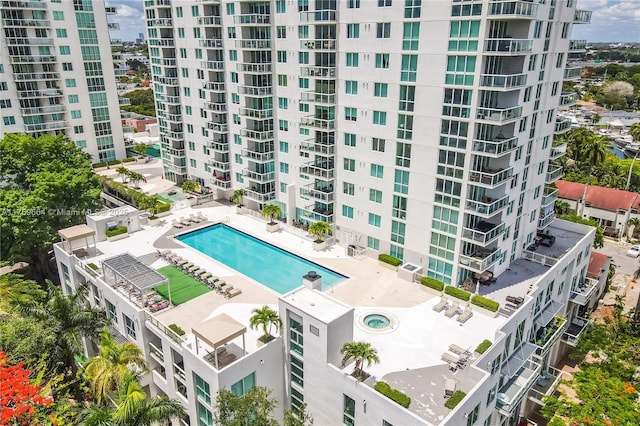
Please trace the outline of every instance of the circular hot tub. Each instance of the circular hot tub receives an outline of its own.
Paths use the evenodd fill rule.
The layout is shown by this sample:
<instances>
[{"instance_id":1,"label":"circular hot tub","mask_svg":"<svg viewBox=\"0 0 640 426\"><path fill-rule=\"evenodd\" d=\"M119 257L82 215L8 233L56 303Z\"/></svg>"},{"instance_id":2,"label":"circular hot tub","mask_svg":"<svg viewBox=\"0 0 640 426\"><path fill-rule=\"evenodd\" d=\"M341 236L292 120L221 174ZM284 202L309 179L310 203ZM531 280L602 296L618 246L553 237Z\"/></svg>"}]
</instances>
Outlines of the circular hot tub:
<instances>
[{"instance_id":1,"label":"circular hot tub","mask_svg":"<svg viewBox=\"0 0 640 426\"><path fill-rule=\"evenodd\" d=\"M374 332L389 332L396 328L398 321L393 315L385 312L376 311L374 312L368 312L361 315L358 324L359 322L360 327L367 331Z\"/></svg>"}]
</instances>

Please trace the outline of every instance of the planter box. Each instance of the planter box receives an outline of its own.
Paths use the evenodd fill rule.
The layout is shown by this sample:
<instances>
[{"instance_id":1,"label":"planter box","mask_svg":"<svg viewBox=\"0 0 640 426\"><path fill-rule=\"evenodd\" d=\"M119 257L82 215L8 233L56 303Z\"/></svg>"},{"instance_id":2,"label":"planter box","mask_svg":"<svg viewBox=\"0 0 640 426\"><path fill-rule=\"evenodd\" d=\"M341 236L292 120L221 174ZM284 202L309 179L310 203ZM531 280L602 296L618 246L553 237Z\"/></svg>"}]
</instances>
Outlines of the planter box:
<instances>
[{"instance_id":1,"label":"planter box","mask_svg":"<svg viewBox=\"0 0 640 426\"><path fill-rule=\"evenodd\" d=\"M121 234L110 237L107 237L107 240L111 242L117 241L125 238L129 237L129 234L127 233L123 233L125 234Z\"/></svg>"},{"instance_id":2,"label":"planter box","mask_svg":"<svg viewBox=\"0 0 640 426\"><path fill-rule=\"evenodd\" d=\"M271 233L276 232L280 230L280 224L278 223L272 223L274 224L267 223L266 226L266 230Z\"/></svg>"},{"instance_id":3,"label":"planter box","mask_svg":"<svg viewBox=\"0 0 640 426\"><path fill-rule=\"evenodd\" d=\"M156 218L152 219L149 218L148 220L148 224L151 226L156 226L160 225L161 220L157 215Z\"/></svg>"},{"instance_id":4,"label":"planter box","mask_svg":"<svg viewBox=\"0 0 640 426\"><path fill-rule=\"evenodd\" d=\"M472 311L476 312L483 315L493 318L497 317L499 314L499 309L495 312L486 309L474 304L469 301L467 306L471 307Z\"/></svg>"},{"instance_id":5,"label":"planter box","mask_svg":"<svg viewBox=\"0 0 640 426\"><path fill-rule=\"evenodd\" d=\"M387 269L389 269L397 273L399 266L394 266L385 262L379 261L378 260L379 265Z\"/></svg>"},{"instance_id":6,"label":"planter box","mask_svg":"<svg viewBox=\"0 0 640 426\"><path fill-rule=\"evenodd\" d=\"M326 247L326 241L319 242L313 241L312 246L314 251L321 251L325 249Z\"/></svg>"},{"instance_id":7,"label":"planter box","mask_svg":"<svg viewBox=\"0 0 640 426\"><path fill-rule=\"evenodd\" d=\"M430 287L418 283L417 285L425 291L432 294L439 296L443 296L444 295L443 291L439 291Z\"/></svg>"},{"instance_id":8,"label":"planter box","mask_svg":"<svg viewBox=\"0 0 640 426\"><path fill-rule=\"evenodd\" d=\"M94 173L95 172L104 171L108 169L108 167L104 166L106 167L103 167L93 168Z\"/></svg>"}]
</instances>

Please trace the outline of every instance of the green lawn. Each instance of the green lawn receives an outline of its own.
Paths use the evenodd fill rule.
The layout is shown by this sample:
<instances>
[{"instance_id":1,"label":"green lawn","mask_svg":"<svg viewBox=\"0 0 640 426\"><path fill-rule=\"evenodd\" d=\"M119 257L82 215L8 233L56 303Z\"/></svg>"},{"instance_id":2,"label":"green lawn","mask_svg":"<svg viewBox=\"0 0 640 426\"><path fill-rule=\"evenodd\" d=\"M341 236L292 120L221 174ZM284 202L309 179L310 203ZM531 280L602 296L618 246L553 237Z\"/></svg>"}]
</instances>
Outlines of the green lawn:
<instances>
[{"instance_id":1,"label":"green lawn","mask_svg":"<svg viewBox=\"0 0 640 426\"><path fill-rule=\"evenodd\" d=\"M155 198L165 203L171 204L175 202L174 201L168 198L162 196L158 194L154 195L153 194L153 198Z\"/></svg>"},{"instance_id":2,"label":"green lawn","mask_svg":"<svg viewBox=\"0 0 640 426\"><path fill-rule=\"evenodd\" d=\"M170 280L171 300L174 305L179 305L212 290L189 275L184 273L173 266L166 266L157 270L164 275ZM156 291L167 300L169 299L168 294L168 285L161 285L156 288Z\"/></svg>"}]
</instances>

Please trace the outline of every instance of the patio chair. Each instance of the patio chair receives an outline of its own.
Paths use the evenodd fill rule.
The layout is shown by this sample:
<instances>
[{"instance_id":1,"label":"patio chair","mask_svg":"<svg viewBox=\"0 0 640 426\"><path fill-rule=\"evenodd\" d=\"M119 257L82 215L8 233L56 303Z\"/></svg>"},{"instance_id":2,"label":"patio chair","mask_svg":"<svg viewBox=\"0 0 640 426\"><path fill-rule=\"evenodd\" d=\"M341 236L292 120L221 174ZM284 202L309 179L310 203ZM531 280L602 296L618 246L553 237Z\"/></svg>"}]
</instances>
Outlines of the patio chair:
<instances>
[{"instance_id":1,"label":"patio chair","mask_svg":"<svg viewBox=\"0 0 640 426\"><path fill-rule=\"evenodd\" d=\"M242 293L242 290L240 289L234 289L234 290L228 293L225 297L228 299L229 299L238 295Z\"/></svg>"},{"instance_id":2,"label":"patio chair","mask_svg":"<svg viewBox=\"0 0 640 426\"><path fill-rule=\"evenodd\" d=\"M223 290L223 294L226 299L227 297L232 290L234 290L234 289L233 285L227 285L229 286L225 286L225 288Z\"/></svg>"},{"instance_id":3,"label":"patio chair","mask_svg":"<svg viewBox=\"0 0 640 426\"><path fill-rule=\"evenodd\" d=\"M459 358L456 356L448 352L444 352L441 357L442 360L449 364L451 364L455 365L459 362Z\"/></svg>"},{"instance_id":4,"label":"patio chair","mask_svg":"<svg viewBox=\"0 0 640 426\"><path fill-rule=\"evenodd\" d=\"M172 219L172 226L177 229L180 229L184 227L184 225L180 223L177 222L176 219Z\"/></svg>"},{"instance_id":5,"label":"patio chair","mask_svg":"<svg viewBox=\"0 0 640 426\"><path fill-rule=\"evenodd\" d=\"M443 297L439 303L433 307L433 310L437 312L441 312L447 307L448 303L448 302L447 298Z\"/></svg>"},{"instance_id":6,"label":"patio chair","mask_svg":"<svg viewBox=\"0 0 640 426\"><path fill-rule=\"evenodd\" d=\"M191 222L190 222L182 216L181 216L179 220L179 224L180 223L184 226L190 226L191 224Z\"/></svg>"},{"instance_id":7,"label":"patio chair","mask_svg":"<svg viewBox=\"0 0 640 426\"><path fill-rule=\"evenodd\" d=\"M462 313L462 311L458 302L455 302L447 311L445 314L447 317L451 318L455 315L461 313Z\"/></svg>"},{"instance_id":8,"label":"patio chair","mask_svg":"<svg viewBox=\"0 0 640 426\"><path fill-rule=\"evenodd\" d=\"M457 321L463 324L471 318L473 314L472 310L469 308L467 308L462 314L458 316Z\"/></svg>"},{"instance_id":9,"label":"patio chair","mask_svg":"<svg viewBox=\"0 0 640 426\"><path fill-rule=\"evenodd\" d=\"M223 294L227 285L227 283L226 282L221 280L222 281L220 281L216 283L217 287L217 291L219 294Z\"/></svg>"},{"instance_id":10,"label":"patio chair","mask_svg":"<svg viewBox=\"0 0 640 426\"><path fill-rule=\"evenodd\" d=\"M208 221L207 215L206 217L200 210L197 214L197 216L200 220L204 221Z\"/></svg>"},{"instance_id":11,"label":"patio chair","mask_svg":"<svg viewBox=\"0 0 640 426\"><path fill-rule=\"evenodd\" d=\"M445 388L444 397L447 398L451 396L452 396L456 389L456 381L452 379L446 379L445 382Z\"/></svg>"},{"instance_id":12,"label":"patio chair","mask_svg":"<svg viewBox=\"0 0 640 426\"><path fill-rule=\"evenodd\" d=\"M471 355L471 352L455 344L451 344L448 350L453 353L457 355Z\"/></svg>"},{"instance_id":13,"label":"patio chair","mask_svg":"<svg viewBox=\"0 0 640 426\"><path fill-rule=\"evenodd\" d=\"M200 219L196 217L192 212L189 216L188 220L194 223L200 223L201 221Z\"/></svg>"}]
</instances>

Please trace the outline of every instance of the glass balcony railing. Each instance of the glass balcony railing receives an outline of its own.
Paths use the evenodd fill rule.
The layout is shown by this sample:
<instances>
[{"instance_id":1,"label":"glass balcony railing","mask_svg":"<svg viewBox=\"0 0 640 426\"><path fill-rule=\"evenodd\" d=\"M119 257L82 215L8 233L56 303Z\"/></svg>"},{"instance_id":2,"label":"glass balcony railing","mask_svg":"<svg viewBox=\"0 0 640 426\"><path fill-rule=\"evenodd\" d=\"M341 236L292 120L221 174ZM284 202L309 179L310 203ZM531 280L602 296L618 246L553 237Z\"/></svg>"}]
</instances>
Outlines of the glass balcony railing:
<instances>
[{"instance_id":1,"label":"glass balcony railing","mask_svg":"<svg viewBox=\"0 0 640 426\"><path fill-rule=\"evenodd\" d=\"M560 99L560 106L570 106L576 104L579 99L578 94L574 92L565 92L561 94Z\"/></svg>"},{"instance_id":2,"label":"glass balcony railing","mask_svg":"<svg viewBox=\"0 0 640 426\"><path fill-rule=\"evenodd\" d=\"M254 97L261 96L271 96L273 92L272 86L239 86L239 93Z\"/></svg>"},{"instance_id":3,"label":"glass balcony railing","mask_svg":"<svg viewBox=\"0 0 640 426\"><path fill-rule=\"evenodd\" d=\"M265 162L274 160L275 155L273 151L269 152L255 152L250 150L243 149L240 154L244 157L256 162Z\"/></svg>"},{"instance_id":4,"label":"glass balcony railing","mask_svg":"<svg viewBox=\"0 0 640 426\"><path fill-rule=\"evenodd\" d=\"M478 170L474 170L469 173L469 180L474 183L493 188L498 186L502 184L510 178L512 177L513 167L507 167L509 168L495 170L489 169Z\"/></svg>"},{"instance_id":5,"label":"glass balcony railing","mask_svg":"<svg viewBox=\"0 0 640 426\"><path fill-rule=\"evenodd\" d=\"M208 122L207 124L207 128L215 132L222 133L226 133L228 132L228 128L227 124L224 124L212 122Z\"/></svg>"},{"instance_id":6,"label":"glass balcony railing","mask_svg":"<svg viewBox=\"0 0 640 426\"><path fill-rule=\"evenodd\" d=\"M300 20L303 22L314 22L312 21L321 22L336 21L336 10L318 10L316 11L302 11L300 14Z\"/></svg>"},{"instance_id":7,"label":"glass balcony railing","mask_svg":"<svg viewBox=\"0 0 640 426\"><path fill-rule=\"evenodd\" d=\"M483 221L477 223L474 228L465 227L463 228L462 237L466 239L485 246L493 241L504 232L506 228L504 224L505 223L495 224Z\"/></svg>"},{"instance_id":8,"label":"glass balcony railing","mask_svg":"<svg viewBox=\"0 0 640 426\"><path fill-rule=\"evenodd\" d=\"M335 144L328 144L319 142L315 139L310 139L301 142L300 146L300 150L307 151L320 154L331 155L335 154Z\"/></svg>"},{"instance_id":9,"label":"glass balcony railing","mask_svg":"<svg viewBox=\"0 0 640 426\"><path fill-rule=\"evenodd\" d=\"M150 313L145 311L146 321L152 325L163 333L172 340L180 345L186 339L179 335L172 330L161 322Z\"/></svg>"},{"instance_id":10,"label":"glass balcony railing","mask_svg":"<svg viewBox=\"0 0 640 426\"><path fill-rule=\"evenodd\" d=\"M335 94L329 94L310 92L303 92L301 95L301 100L306 102L310 102L328 104L335 104Z\"/></svg>"},{"instance_id":11,"label":"glass balcony railing","mask_svg":"<svg viewBox=\"0 0 640 426\"><path fill-rule=\"evenodd\" d=\"M493 141L477 140L479 139L474 140L473 145L473 150L474 152L493 157L498 157L508 153L516 149L518 144L518 137L504 138L495 137Z\"/></svg>"},{"instance_id":12,"label":"glass balcony railing","mask_svg":"<svg viewBox=\"0 0 640 426\"><path fill-rule=\"evenodd\" d=\"M481 273L487 270L500 259L500 249L488 250L478 249L469 255L459 255L459 262L464 268Z\"/></svg>"},{"instance_id":13,"label":"glass balcony railing","mask_svg":"<svg viewBox=\"0 0 640 426\"><path fill-rule=\"evenodd\" d=\"M496 398L496 406L503 415L509 417L516 408L520 407L520 403L524 397L528 392L539 377L541 368L539 364L529 359L528 359L515 375L500 388Z\"/></svg>"},{"instance_id":14,"label":"glass balcony railing","mask_svg":"<svg viewBox=\"0 0 640 426\"><path fill-rule=\"evenodd\" d=\"M336 43L335 39L324 39L310 40L304 39L300 41L300 49L321 50L336 50Z\"/></svg>"},{"instance_id":15,"label":"glass balcony railing","mask_svg":"<svg viewBox=\"0 0 640 426\"><path fill-rule=\"evenodd\" d=\"M300 170L301 173L308 175L326 179L333 179L335 176L335 172L333 162L321 163L310 162L303 165Z\"/></svg>"},{"instance_id":16,"label":"glass balcony railing","mask_svg":"<svg viewBox=\"0 0 640 426\"><path fill-rule=\"evenodd\" d=\"M570 301L579 305L583 306L587 305L593 295L595 294L598 287L598 281L590 278L585 278L585 280L572 289L570 296Z\"/></svg>"},{"instance_id":17,"label":"glass balcony railing","mask_svg":"<svg viewBox=\"0 0 640 426\"><path fill-rule=\"evenodd\" d=\"M585 50L586 48L587 41L585 40L570 40L569 49L570 52L580 52Z\"/></svg>"},{"instance_id":18,"label":"glass balcony railing","mask_svg":"<svg viewBox=\"0 0 640 426\"><path fill-rule=\"evenodd\" d=\"M212 25L221 25L221 18L218 16L204 16L202 17L198 17L197 20L198 24L203 26Z\"/></svg>"},{"instance_id":19,"label":"glass balcony railing","mask_svg":"<svg viewBox=\"0 0 640 426\"><path fill-rule=\"evenodd\" d=\"M551 160L555 160L560 158L566 155L567 149L567 145L568 144L559 142L553 144L552 147L550 154L550 158Z\"/></svg>"},{"instance_id":20,"label":"glass balcony railing","mask_svg":"<svg viewBox=\"0 0 640 426\"><path fill-rule=\"evenodd\" d=\"M184 381L186 381L186 376L184 368L184 366L181 362L181 366L175 363L173 365L174 374L178 377Z\"/></svg>"},{"instance_id":21,"label":"glass balcony railing","mask_svg":"<svg viewBox=\"0 0 640 426\"><path fill-rule=\"evenodd\" d=\"M520 1L492 1L489 5L489 10L488 15L500 17L500 19L505 19L510 17L518 19L527 18L534 19L536 16L538 5L530 1L518 0Z\"/></svg>"},{"instance_id":22,"label":"glass balcony railing","mask_svg":"<svg viewBox=\"0 0 640 426\"><path fill-rule=\"evenodd\" d=\"M543 358L560 338L564 332L566 324L566 318L556 317L545 326L539 328L535 336L530 341L537 346L536 351L536 355Z\"/></svg>"},{"instance_id":23,"label":"glass balcony railing","mask_svg":"<svg viewBox=\"0 0 640 426\"><path fill-rule=\"evenodd\" d=\"M552 203L554 203L557 199L558 189L553 187L545 187L543 193L541 204L541 206L546 206Z\"/></svg>"},{"instance_id":24,"label":"glass balcony railing","mask_svg":"<svg viewBox=\"0 0 640 426\"><path fill-rule=\"evenodd\" d=\"M541 377L536 382L528 394L529 400L530 400L542 406L545 406L544 397L552 394L562 378L562 371L552 367L547 367L547 369L541 372Z\"/></svg>"},{"instance_id":25,"label":"glass balcony railing","mask_svg":"<svg viewBox=\"0 0 640 426\"><path fill-rule=\"evenodd\" d=\"M564 73L564 80L572 80L579 79L582 68L580 67L566 67Z\"/></svg>"},{"instance_id":26,"label":"glass balcony railing","mask_svg":"<svg viewBox=\"0 0 640 426\"><path fill-rule=\"evenodd\" d=\"M532 51L533 40L529 39L498 38L496 39L486 39L484 47L484 52L490 52L496 54L502 53L507 54L525 54Z\"/></svg>"},{"instance_id":27,"label":"glass balcony railing","mask_svg":"<svg viewBox=\"0 0 640 426\"><path fill-rule=\"evenodd\" d=\"M577 24L589 24L591 21L592 11L582 10L576 10L575 12L574 19L574 23Z\"/></svg>"},{"instance_id":28,"label":"glass balcony railing","mask_svg":"<svg viewBox=\"0 0 640 426\"><path fill-rule=\"evenodd\" d=\"M242 25L258 25L262 24L267 25L271 23L270 15L266 14L244 14L240 15L234 15L234 23Z\"/></svg>"},{"instance_id":29,"label":"glass balcony railing","mask_svg":"<svg viewBox=\"0 0 640 426\"><path fill-rule=\"evenodd\" d=\"M236 66L237 71L256 73L270 73L272 70L272 64L268 63L238 63Z\"/></svg>"},{"instance_id":30,"label":"glass balcony railing","mask_svg":"<svg viewBox=\"0 0 640 426\"><path fill-rule=\"evenodd\" d=\"M241 116L245 116L253 118L262 119L273 117L273 109L259 109L243 108L239 108L239 112Z\"/></svg>"},{"instance_id":31,"label":"glass balcony railing","mask_svg":"<svg viewBox=\"0 0 640 426\"><path fill-rule=\"evenodd\" d=\"M577 317L572 320L567 329L564 333L562 338L568 345L572 346L576 346L580 337L586 330L590 321L586 318L581 317Z\"/></svg>"},{"instance_id":32,"label":"glass balcony railing","mask_svg":"<svg viewBox=\"0 0 640 426\"><path fill-rule=\"evenodd\" d=\"M327 203L334 201L334 192L332 186L320 187L314 184L310 184L301 188L300 189L300 195L306 197L310 198Z\"/></svg>"},{"instance_id":33,"label":"glass balcony railing","mask_svg":"<svg viewBox=\"0 0 640 426\"><path fill-rule=\"evenodd\" d=\"M260 172L244 169L243 172L243 176L255 181L262 182L266 182L275 180L275 172Z\"/></svg>"},{"instance_id":34,"label":"glass balcony railing","mask_svg":"<svg viewBox=\"0 0 640 426\"><path fill-rule=\"evenodd\" d=\"M482 216L486 218L490 217L497 213L501 211L508 206L509 202L509 197L510 196L506 195L498 199L494 199L488 196L482 197L482 200L466 200L466 209L472 211L474 215Z\"/></svg>"},{"instance_id":35,"label":"glass balcony railing","mask_svg":"<svg viewBox=\"0 0 640 426\"><path fill-rule=\"evenodd\" d=\"M306 77L315 77L332 78L336 78L336 67L310 66L307 67L301 67L300 70L301 76Z\"/></svg>"},{"instance_id":36,"label":"glass balcony railing","mask_svg":"<svg viewBox=\"0 0 640 426\"><path fill-rule=\"evenodd\" d=\"M209 142L209 147L217 151L220 151L225 152L229 150L229 143L224 141L214 141L216 140Z\"/></svg>"},{"instance_id":37,"label":"glass balcony railing","mask_svg":"<svg viewBox=\"0 0 640 426\"><path fill-rule=\"evenodd\" d=\"M201 61L201 67L205 69L216 70L222 70L226 67L224 61ZM239 64L237 65L241 65L243 64Z\"/></svg>"},{"instance_id":38,"label":"glass balcony railing","mask_svg":"<svg viewBox=\"0 0 640 426\"><path fill-rule=\"evenodd\" d=\"M150 354L158 361L162 363L164 362L164 355L161 349L159 348L151 342L149 342L148 345Z\"/></svg>"},{"instance_id":39,"label":"glass balcony railing","mask_svg":"<svg viewBox=\"0 0 640 426\"><path fill-rule=\"evenodd\" d=\"M549 210L551 211L545 213L541 212L539 216L537 228L538 230L542 230L552 223L555 218L555 213L553 210Z\"/></svg>"},{"instance_id":40,"label":"glass balcony railing","mask_svg":"<svg viewBox=\"0 0 640 426\"><path fill-rule=\"evenodd\" d=\"M210 179L210 183L219 188L224 189L230 189L231 187L231 180L229 179L225 179L225 178L221 176L222 177L211 177Z\"/></svg>"},{"instance_id":41,"label":"glass balcony railing","mask_svg":"<svg viewBox=\"0 0 640 426\"><path fill-rule=\"evenodd\" d=\"M562 167L560 166L556 166L550 165L547 173L546 176L545 183L550 184L554 182L559 179L562 175Z\"/></svg>"},{"instance_id":42,"label":"glass balcony railing","mask_svg":"<svg viewBox=\"0 0 640 426\"><path fill-rule=\"evenodd\" d=\"M203 39L199 40L200 47L211 48L222 48L222 40L218 39Z\"/></svg>"},{"instance_id":43,"label":"glass balcony railing","mask_svg":"<svg viewBox=\"0 0 640 426\"><path fill-rule=\"evenodd\" d=\"M217 91L221 91L219 92L225 91L225 83L221 82L207 82L203 83L203 89L208 90Z\"/></svg>"},{"instance_id":44,"label":"glass balcony railing","mask_svg":"<svg viewBox=\"0 0 640 426\"><path fill-rule=\"evenodd\" d=\"M481 74L480 79L480 87L486 87L496 89L514 89L526 86L527 78L527 74L500 75L496 74Z\"/></svg>"},{"instance_id":45,"label":"glass balcony railing","mask_svg":"<svg viewBox=\"0 0 640 426\"><path fill-rule=\"evenodd\" d=\"M239 40L235 40L235 45L237 48L257 50L262 49L271 49L271 41L264 39L241 39Z\"/></svg>"},{"instance_id":46,"label":"glass balcony railing","mask_svg":"<svg viewBox=\"0 0 640 426\"><path fill-rule=\"evenodd\" d=\"M256 190L250 189L245 189L245 197L260 203L263 203L271 201L275 199L275 192L273 191L261 192Z\"/></svg>"},{"instance_id":47,"label":"glass balcony railing","mask_svg":"<svg viewBox=\"0 0 640 426\"><path fill-rule=\"evenodd\" d=\"M212 159L214 160L209 160L208 163L211 167L217 170L224 171L229 171L231 167L230 166L230 162L228 161L224 161L218 160Z\"/></svg>"},{"instance_id":48,"label":"glass balcony railing","mask_svg":"<svg viewBox=\"0 0 640 426\"><path fill-rule=\"evenodd\" d=\"M300 124L301 126L305 126L312 127L320 129L335 129L335 119L328 119L318 118L314 116L309 116L307 117L302 117Z\"/></svg>"},{"instance_id":49,"label":"glass balcony railing","mask_svg":"<svg viewBox=\"0 0 640 426\"><path fill-rule=\"evenodd\" d=\"M170 27L173 25L172 20L171 18L156 18L158 19L153 19L147 20L147 25L151 27Z\"/></svg>"},{"instance_id":50,"label":"glass balcony railing","mask_svg":"<svg viewBox=\"0 0 640 426\"><path fill-rule=\"evenodd\" d=\"M497 108L477 107L476 118L479 119L492 122L501 125L509 123L514 121L518 119L522 116L522 106L514 106L516 107L504 108Z\"/></svg>"},{"instance_id":51,"label":"glass balcony railing","mask_svg":"<svg viewBox=\"0 0 640 426\"><path fill-rule=\"evenodd\" d=\"M226 103L210 102L205 102L204 107L205 105L205 109L216 112L225 112L226 110Z\"/></svg>"},{"instance_id":52,"label":"glass balcony railing","mask_svg":"<svg viewBox=\"0 0 640 426\"><path fill-rule=\"evenodd\" d=\"M571 120L567 119L557 119L555 123L554 130L554 134L562 134L570 130L571 126Z\"/></svg>"},{"instance_id":53,"label":"glass balcony railing","mask_svg":"<svg viewBox=\"0 0 640 426\"><path fill-rule=\"evenodd\" d=\"M269 140L273 139L274 135L273 130L266 131L262 131L246 129L240 129L241 136L251 139L261 141Z\"/></svg>"}]
</instances>

